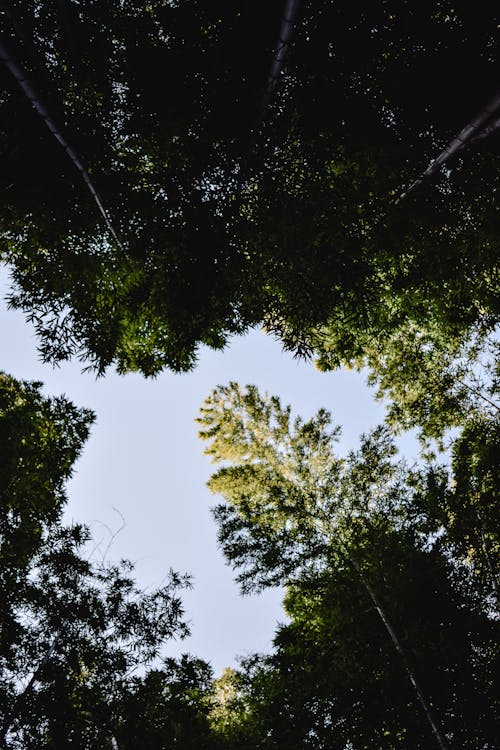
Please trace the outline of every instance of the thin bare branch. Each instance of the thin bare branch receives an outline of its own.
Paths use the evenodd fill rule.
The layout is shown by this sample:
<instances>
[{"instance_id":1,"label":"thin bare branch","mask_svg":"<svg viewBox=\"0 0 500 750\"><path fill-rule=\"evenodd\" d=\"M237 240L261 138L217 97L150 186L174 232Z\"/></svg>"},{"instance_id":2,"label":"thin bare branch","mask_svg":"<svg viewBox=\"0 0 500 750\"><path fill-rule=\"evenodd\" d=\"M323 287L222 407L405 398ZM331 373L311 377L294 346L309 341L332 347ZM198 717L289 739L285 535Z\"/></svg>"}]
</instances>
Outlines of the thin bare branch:
<instances>
[{"instance_id":1,"label":"thin bare branch","mask_svg":"<svg viewBox=\"0 0 500 750\"><path fill-rule=\"evenodd\" d=\"M127 525L124 517L120 510L113 506L112 505L113 510L118 514L122 522L120 526L116 531L112 532L110 538L106 547L102 555L101 562L105 562L109 550L114 542L116 538Z\"/></svg>"}]
</instances>

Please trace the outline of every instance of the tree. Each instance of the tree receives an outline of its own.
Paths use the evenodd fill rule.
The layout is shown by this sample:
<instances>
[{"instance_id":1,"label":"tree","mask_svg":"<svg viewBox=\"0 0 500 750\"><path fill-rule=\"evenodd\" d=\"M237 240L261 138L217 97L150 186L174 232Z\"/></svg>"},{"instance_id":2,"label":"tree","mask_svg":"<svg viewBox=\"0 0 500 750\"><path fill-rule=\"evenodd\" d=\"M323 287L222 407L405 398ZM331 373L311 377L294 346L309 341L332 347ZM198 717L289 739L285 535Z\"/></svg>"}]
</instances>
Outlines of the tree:
<instances>
[{"instance_id":1,"label":"tree","mask_svg":"<svg viewBox=\"0 0 500 750\"><path fill-rule=\"evenodd\" d=\"M357 354L338 355L345 337L352 335L337 325L324 329L318 334L316 366L322 371L334 369L341 364L359 371L366 367L368 371L367 382L376 388L376 398L388 400L386 421L396 430L417 429L424 442L434 439L442 446L450 428L460 428L465 422L498 418L500 407L498 384L499 343L495 334L475 326L466 337L448 334L437 325L420 327L413 322L403 326L387 329L376 337L367 335L359 338L362 342Z\"/></svg>"},{"instance_id":2,"label":"tree","mask_svg":"<svg viewBox=\"0 0 500 750\"><path fill-rule=\"evenodd\" d=\"M481 578L484 560L477 565L468 550L467 537L475 537L476 520L465 533L453 525L451 506L468 495L467 487L451 490L445 470L430 466L417 472L394 460L395 448L386 429L362 438L360 450L342 458L335 455L332 443L337 432L329 427L329 416L323 409L309 421L292 420L290 407L283 408L276 397L261 396L253 385L243 389L234 383L214 390L200 412L201 437L208 441L207 453L222 466L210 479L209 487L226 501L215 509L221 546L246 592L275 584L287 585L285 605L292 622L278 630L275 652L257 668L257 701L249 680L249 700L265 729L263 747L428 747L433 732L435 746L493 747L495 699L491 684L498 665L493 643L498 626L491 609L491 586ZM475 463L477 480L488 476L488 450L484 460ZM467 453L465 432L457 454ZM457 477L463 465L458 457L454 467ZM490 432L490 451L494 450L494 434Z\"/></svg>"},{"instance_id":3,"label":"tree","mask_svg":"<svg viewBox=\"0 0 500 750\"><path fill-rule=\"evenodd\" d=\"M250 693L250 682L255 689L255 681L250 678L250 668L245 671L226 668L219 677L212 682L209 719L213 732L223 747L245 750L262 746L262 741L265 734L255 711L251 704ZM270 694L265 696L269 703Z\"/></svg>"},{"instance_id":4,"label":"tree","mask_svg":"<svg viewBox=\"0 0 500 750\"><path fill-rule=\"evenodd\" d=\"M238 684L246 686L241 700L259 738L255 746L265 748L392 748L421 748L436 747L418 709L409 683L403 679L401 664L353 571L339 566L324 576L290 587L284 604L291 621L276 632L274 652L242 663ZM421 681L432 700L433 711L441 717L449 744L473 748L495 747L495 720L496 702L493 685L498 668L495 655L496 625L473 610L471 599L464 608L464 595L450 597L448 574L437 555L402 555L402 540L392 540L390 562L404 563L401 570L386 564L384 584L378 583L379 594L383 584L391 592L385 601Z\"/></svg>"},{"instance_id":5,"label":"tree","mask_svg":"<svg viewBox=\"0 0 500 750\"><path fill-rule=\"evenodd\" d=\"M83 4L6 1L16 22L4 25L7 41L69 142L73 143L103 202L122 247L113 241L74 165L43 124L7 69L2 73L5 88L1 142L6 201L0 219L2 256L12 264L14 283L11 302L32 317L40 336L43 357L56 361L77 354L102 373L109 365L153 375L166 366L181 371L193 366L200 343L221 349L229 336L261 322L296 351L315 351L318 331L336 329L328 342L335 359L345 361L366 353L366 341L392 330L437 328L441 339L466 340L473 325L490 330L498 316L495 193L498 180L495 139L484 139L461 152L445 173L396 207L391 202L492 95L497 88L493 8L445 1L414 4L393 0L368 8L362 3L305 3L298 17L286 67L265 116L253 131L283 14L282 4L228 3L142 3L131 0L118 6L87 0ZM164 89L157 88L155 71L166 71Z\"/></svg>"},{"instance_id":6,"label":"tree","mask_svg":"<svg viewBox=\"0 0 500 750\"><path fill-rule=\"evenodd\" d=\"M423 483L426 490L415 497L415 505L423 510L433 525L433 531L437 534L441 528L446 529L446 541L452 555L465 562L483 598L493 610L499 611L499 561L500 533L497 509L498 500L499 470L497 457L500 443L500 423L498 419L482 415L467 421L461 434L454 442L451 452L452 478L448 485L442 472L430 472Z\"/></svg>"},{"instance_id":7,"label":"tree","mask_svg":"<svg viewBox=\"0 0 500 750\"><path fill-rule=\"evenodd\" d=\"M40 541L38 552L24 577L18 576L16 591L6 591L12 626L3 646L1 696L3 721L2 736L6 747L39 748L56 748L72 743L83 750L97 746L111 748L111 740L120 725L120 703L131 672L150 663L158 656L165 641L173 637L184 637L188 631L178 593L189 581L173 572L164 587L145 593L140 591L132 576L133 566L125 560L116 565L93 563L83 556L81 548L89 539L88 531L80 526L65 528L53 524L49 534Z\"/></svg>"},{"instance_id":8,"label":"tree","mask_svg":"<svg viewBox=\"0 0 500 750\"><path fill-rule=\"evenodd\" d=\"M136 678L129 683L123 697L121 707L121 724L116 733L117 745L124 750L140 747L146 750L168 750L172 747L191 748L198 750L218 750L222 747L210 723L211 696L213 673L207 662L183 654L179 661L171 658L165 660L160 668L148 671L145 676Z\"/></svg>"},{"instance_id":9,"label":"tree","mask_svg":"<svg viewBox=\"0 0 500 750\"><path fill-rule=\"evenodd\" d=\"M62 526L61 517L66 498L65 484L87 436L93 416L88 410L75 408L66 398L46 398L39 383L20 382L5 374L0 375L0 451L2 459L0 486L0 597L2 604L0 627L0 746L12 748L60 748L70 744L83 750L109 746L122 720L120 712L124 692L129 689L131 672L148 665L159 656L166 640L188 634L178 593L190 583L188 577L171 572L165 585L146 593L139 589L133 577L133 565L124 560L117 564L92 560L89 530L80 525Z\"/></svg>"},{"instance_id":10,"label":"tree","mask_svg":"<svg viewBox=\"0 0 500 750\"><path fill-rule=\"evenodd\" d=\"M48 398L42 395L40 383L18 381L4 373L0 373L0 454L2 458L2 470L0 474L0 532L2 543L0 550L0 571L4 600L8 600L6 592L15 588L18 575L23 575L49 526L59 520L66 500L65 484L72 472L72 467L82 449L94 417L90 410L77 408L64 397ZM6 615L8 607L1 611ZM4 632L6 621L2 619Z\"/></svg>"}]
</instances>

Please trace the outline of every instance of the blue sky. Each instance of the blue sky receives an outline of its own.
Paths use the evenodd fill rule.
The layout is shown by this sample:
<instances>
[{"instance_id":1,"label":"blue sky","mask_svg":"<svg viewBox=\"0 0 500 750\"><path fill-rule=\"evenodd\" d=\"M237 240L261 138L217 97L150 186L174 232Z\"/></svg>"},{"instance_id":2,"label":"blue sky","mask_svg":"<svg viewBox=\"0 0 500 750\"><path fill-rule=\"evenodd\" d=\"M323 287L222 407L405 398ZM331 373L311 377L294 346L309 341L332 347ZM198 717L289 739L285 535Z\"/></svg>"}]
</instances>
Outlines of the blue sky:
<instances>
[{"instance_id":1,"label":"blue sky","mask_svg":"<svg viewBox=\"0 0 500 750\"><path fill-rule=\"evenodd\" d=\"M76 404L94 409L97 418L90 438L68 486L69 502L65 518L89 523L103 553L109 541L108 526L113 532L121 526L120 513L127 524L114 540L107 554L108 559L128 558L135 562L141 586L158 586L170 568L193 575L193 590L184 595L186 614L191 624L192 637L180 643L172 642L165 649L168 655L190 652L211 662L217 674L226 666L234 666L236 656L270 649L276 622L283 619L280 591L269 591L259 596L242 597L216 545L216 529L209 510L217 502L204 486L212 470L194 423L200 404L213 386L233 380L255 384L260 388L279 395L283 403L291 403L295 412L307 417L323 406L332 411L334 422L343 426L342 452L356 446L360 434L383 420L384 410L364 383L364 377L354 372L320 373L309 363L295 361L277 342L257 330L234 340L224 352L202 351L195 371L180 375L167 372L152 381L135 374L120 376L111 371L99 380L89 373L82 374L80 362L68 363L56 369L39 361L34 333L22 314L7 309L3 300L8 288L8 276L4 268L0 273L1 369L18 378L43 381L47 395L64 394ZM415 442L409 438L402 446L416 455Z\"/></svg>"}]
</instances>

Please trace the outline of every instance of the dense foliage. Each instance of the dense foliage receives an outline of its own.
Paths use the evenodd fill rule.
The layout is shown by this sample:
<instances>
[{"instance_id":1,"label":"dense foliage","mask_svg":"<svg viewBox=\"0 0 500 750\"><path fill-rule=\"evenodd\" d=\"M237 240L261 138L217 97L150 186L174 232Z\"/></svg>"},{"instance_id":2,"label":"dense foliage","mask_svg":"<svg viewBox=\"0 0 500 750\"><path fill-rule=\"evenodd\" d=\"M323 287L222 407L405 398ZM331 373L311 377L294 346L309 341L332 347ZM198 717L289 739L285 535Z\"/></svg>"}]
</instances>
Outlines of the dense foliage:
<instances>
[{"instance_id":1,"label":"dense foliage","mask_svg":"<svg viewBox=\"0 0 500 750\"><path fill-rule=\"evenodd\" d=\"M40 385L0 375L0 747L13 749L144 750L425 750L494 750L498 745L498 581L500 576L498 347L498 100L468 144L407 195L405 191L463 126L481 112L498 87L498 18L492 3L460 0L303 1L277 54L283 3L209 0L0 0L0 191L0 259L12 272L11 304L24 311L37 330L43 359L55 363L75 355L101 375L109 366L153 376L166 367L182 372L194 366L200 345L223 349L228 337L260 324L294 353L314 359L319 370L368 367L369 381L388 402L387 423L361 438L359 448L342 457L326 409L305 422L275 398L233 383L214 389L200 413L201 435L218 467L208 486L224 500L214 509L221 547L245 593L281 585L288 622L278 627L271 653L247 658L215 679L209 664L193 656L162 660L165 641L188 634L179 595L190 579L174 572L163 587L147 593L138 588L131 563L97 560L87 527L62 524L66 482L91 428L94 415L63 398L44 397ZM443 466L428 450L417 468L398 458L393 436L408 427L450 451Z\"/></svg>"},{"instance_id":2,"label":"dense foliage","mask_svg":"<svg viewBox=\"0 0 500 750\"><path fill-rule=\"evenodd\" d=\"M150 663L160 654L166 639L187 635L179 593L190 580L173 572L164 586L148 593L141 592L133 578L133 566L125 560L118 564L94 559L88 529L79 525L65 526L60 522L65 501L65 483L86 438L92 417L89 411L79 410L64 398L50 399L42 395L39 384L20 382L3 374L0 379L1 492L0 525L0 746L27 749L74 747L85 749L111 747L111 738L123 721L121 710L125 694L132 688L129 674Z\"/></svg>"},{"instance_id":3,"label":"dense foliage","mask_svg":"<svg viewBox=\"0 0 500 750\"><path fill-rule=\"evenodd\" d=\"M498 476L498 422L483 420L468 424L454 447L451 470L433 464L416 471L399 459L386 427L362 437L360 448L343 457L334 452L338 429L331 430L329 414L322 410L310 420L292 419L290 407L282 407L277 397L261 396L254 386L244 389L234 383L214 390L200 412L201 437L209 442L207 451L220 466L208 486L226 501L215 509L220 543L229 562L238 570L238 579L246 591L279 584L286 586L285 607L291 621L278 630L272 655L248 661L232 681L240 693L240 707L234 710L236 727L253 716L258 748L428 748L434 740L435 747L495 748L497 700L494 684L498 669L498 569L500 530L493 508Z\"/></svg>"},{"instance_id":4,"label":"dense foliage","mask_svg":"<svg viewBox=\"0 0 500 750\"><path fill-rule=\"evenodd\" d=\"M3 27L8 45L88 169L121 243L115 243L71 160L37 114L6 67L1 73L3 86L1 147L5 201L0 218L3 256L12 264L16 285L12 300L36 321L45 358L57 360L77 353L101 372L110 364L153 374L166 366L180 371L192 367L199 343L222 348L228 335L262 322L296 352L327 351L329 367L365 355L372 364L374 338L382 349L387 335L416 326L430 333L440 346L465 341L472 326L489 332L498 315L495 198L498 179L496 136L471 143L439 177L396 206L393 199L491 98L497 87L496 18L492 4L458 2L304 3L299 14L285 72L264 118L258 117L282 13L281 3L167 2L48 2L4 0Z\"/></svg>"}]
</instances>

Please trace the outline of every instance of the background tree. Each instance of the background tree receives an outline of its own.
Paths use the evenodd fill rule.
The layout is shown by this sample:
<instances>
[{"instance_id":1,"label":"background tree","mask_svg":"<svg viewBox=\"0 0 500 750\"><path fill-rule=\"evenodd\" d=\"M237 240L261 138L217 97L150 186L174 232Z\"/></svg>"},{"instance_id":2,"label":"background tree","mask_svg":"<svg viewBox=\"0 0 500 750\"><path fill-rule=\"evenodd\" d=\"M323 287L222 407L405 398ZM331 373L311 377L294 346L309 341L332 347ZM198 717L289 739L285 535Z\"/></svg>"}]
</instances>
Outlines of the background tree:
<instances>
[{"instance_id":1,"label":"background tree","mask_svg":"<svg viewBox=\"0 0 500 750\"><path fill-rule=\"evenodd\" d=\"M168 750L173 747L188 748L203 750L218 750L223 747L210 723L211 699L213 672L206 662L184 654L180 659L166 659L158 669L149 670L146 675L130 681L124 693L121 706L121 724L116 733L117 745L125 750L142 747L146 750Z\"/></svg>"},{"instance_id":2,"label":"background tree","mask_svg":"<svg viewBox=\"0 0 500 750\"><path fill-rule=\"evenodd\" d=\"M188 582L173 572L167 584L147 594L140 591L132 577L132 565L123 560L119 565L92 563L81 554L81 545L89 540L88 532L82 527L63 528L52 525L49 536L42 539L32 565L23 578L19 577L15 593L8 592L12 627L3 651L2 678L3 733L7 747L38 748L58 748L70 743L80 748L109 747L120 721L119 707L123 691L131 672L155 660L167 639L188 634L178 593ZM36 678L27 691L25 686L34 673Z\"/></svg>"},{"instance_id":3,"label":"background tree","mask_svg":"<svg viewBox=\"0 0 500 750\"><path fill-rule=\"evenodd\" d=\"M491 503L488 453L495 449L495 431L481 431L491 439L482 459L471 459L477 452L465 436L457 446L453 483L438 466L415 471L394 460L395 449L386 429L362 438L360 449L344 458L335 455L328 413L321 411L309 421L291 420L290 407L283 408L276 397L261 396L253 385L243 389L234 383L214 390L200 412L201 437L209 442L207 451L222 467L210 478L209 487L226 501L215 509L220 542L229 562L239 571L238 579L246 591L278 584L287 586L285 605L292 622L279 629L274 653L257 668L255 701L252 677L249 681L249 701L263 727L263 747L428 747L431 740L429 724L416 699L415 679L438 727L434 744L494 747L495 699L492 686L499 659L493 642L499 625L492 612L492 586L486 579L484 557L476 564L470 553L468 537L478 539L476 518L466 530L451 521L458 504ZM469 484L457 481L467 465L476 467ZM487 527L490 548L496 532L494 525Z\"/></svg>"},{"instance_id":4,"label":"background tree","mask_svg":"<svg viewBox=\"0 0 500 750\"><path fill-rule=\"evenodd\" d=\"M500 443L499 434L499 420L482 416L471 420L466 423L462 433L453 444L451 452L451 480L447 484L445 471L432 470L421 480L425 490L416 495L414 501L416 508L422 509L432 526L434 534L446 529L445 541L453 557L463 561L474 580L474 586L479 588L483 601L489 602L489 606L498 613L499 609L499 559L500 533L497 509L499 480L498 452Z\"/></svg>"}]
</instances>

